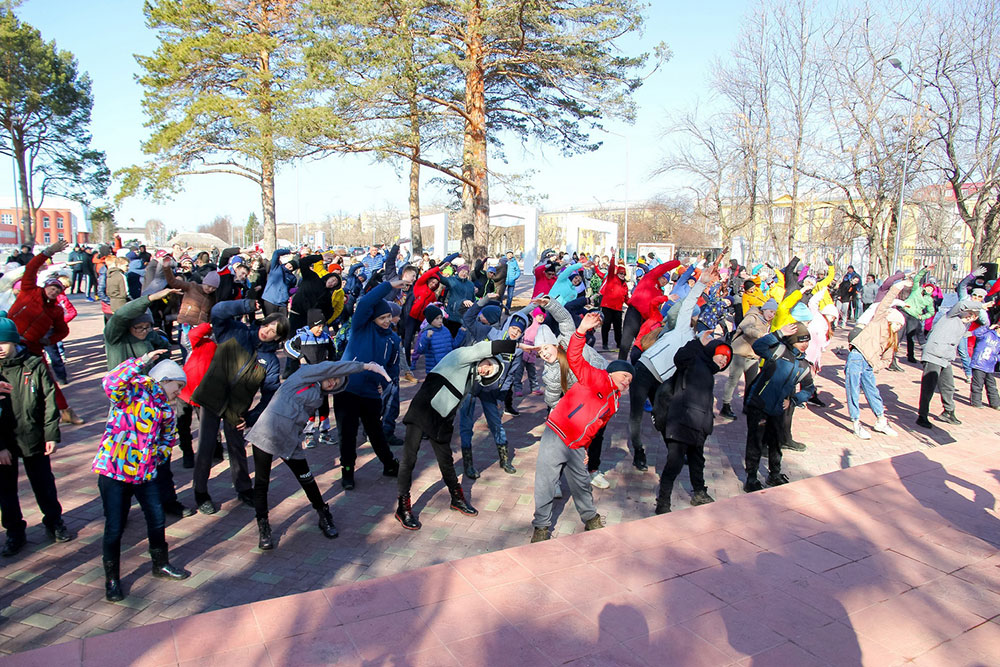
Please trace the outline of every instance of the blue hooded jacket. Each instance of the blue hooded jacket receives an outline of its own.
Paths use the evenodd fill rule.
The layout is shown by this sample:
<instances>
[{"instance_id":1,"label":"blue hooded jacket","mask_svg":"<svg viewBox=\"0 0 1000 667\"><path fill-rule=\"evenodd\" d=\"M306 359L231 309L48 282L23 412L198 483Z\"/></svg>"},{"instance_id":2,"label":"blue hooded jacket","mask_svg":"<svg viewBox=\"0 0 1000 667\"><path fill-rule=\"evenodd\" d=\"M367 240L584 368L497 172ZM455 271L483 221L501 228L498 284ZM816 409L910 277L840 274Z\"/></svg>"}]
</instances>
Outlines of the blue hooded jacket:
<instances>
[{"instance_id":1,"label":"blue hooded jacket","mask_svg":"<svg viewBox=\"0 0 1000 667\"><path fill-rule=\"evenodd\" d=\"M352 317L350 338L342 360L347 361L374 362L383 366L391 378L398 380L400 339L392 329L384 329L375 323L376 306L388 296L392 289L391 283L381 283L372 289L358 300ZM390 384L380 374L354 374L348 378L346 391L365 398L381 398L381 394Z\"/></svg>"},{"instance_id":2,"label":"blue hooded jacket","mask_svg":"<svg viewBox=\"0 0 1000 667\"><path fill-rule=\"evenodd\" d=\"M238 319L245 315L253 315L256 310L256 302L250 298L245 300L219 302L211 309L210 320L213 334L219 346L231 338L236 339L243 348L258 355L258 360L265 364L265 378L260 388L261 402L250 412L256 415L260 414L280 385L280 363L276 354L279 342L262 342L258 335L259 325L248 326Z\"/></svg>"},{"instance_id":3,"label":"blue hooded jacket","mask_svg":"<svg viewBox=\"0 0 1000 667\"><path fill-rule=\"evenodd\" d=\"M294 273L287 270L279 260L282 255L291 254L289 250L280 249L273 252L265 287L262 293L262 298L270 303L281 306L286 305L290 296L289 291L296 283L296 278Z\"/></svg>"},{"instance_id":4,"label":"blue hooded jacket","mask_svg":"<svg viewBox=\"0 0 1000 667\"><path fill-rule=\"evenodd\" d=\"M797 405L803 405L815 392L810 366L804 354L782 339L777 332L772 332L753 342L752 350L764 360L763 367L749 390L748 404L764 411L767 415L775 417L784 414L784 400L791 400Z\"/></svg>"}]
</instances>

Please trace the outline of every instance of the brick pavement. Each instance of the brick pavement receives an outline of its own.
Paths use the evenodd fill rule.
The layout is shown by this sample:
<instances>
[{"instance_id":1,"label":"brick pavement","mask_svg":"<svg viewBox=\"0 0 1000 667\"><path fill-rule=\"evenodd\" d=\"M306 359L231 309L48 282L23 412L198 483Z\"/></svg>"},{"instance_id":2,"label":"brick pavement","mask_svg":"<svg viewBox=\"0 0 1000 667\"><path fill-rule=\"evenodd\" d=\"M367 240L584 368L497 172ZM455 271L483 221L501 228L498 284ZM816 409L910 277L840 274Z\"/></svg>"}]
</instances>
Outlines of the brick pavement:
<instances>
[{"instance_id":1,"label":"brick pavement","mask_svg":"<svg viewBox=\"0 0 1000 667\"><path fill-rule=\"evenodd\" d=\"M482 420L476 427L475 453L483 477L464 486L481 515L473 519L451 512L430 448L423 447L414 477L414 504L425 527L416 533L401 530L393 518L395 481L385 478L369 447L360 447L356 490L346 493L340 487L335 447L322 447L309 453L310 461L342 535L335 541L324 540L296 482L279 464L272 475L271 518L279 546L267 554L258 551L252 510L235 502L225 462L214 467L210 491L223 508L217 515L167 521L172 558L192 572L192 578L182 583L155 581L149 574L144 525L136 507L123 541L122 574L128 598L118 605L104 602L100 554L102 511L91 464L107 405L98 381L105 367L99 334L102 321L97 305L79 301L80 316L72 323L73 338L67 345L72 383L67 388L68 399L89 424L64 429L62 446L52 460L66 521L78 538L63 545L46 544L37 508L22 474L22 507L29 525L29 547L14 559L0 563L0 653L5 654L278 597L372 579L522 545L529 539L535 448L545 410L540 397L524 398L519 417L504 417L519 472L507 476L496 466L496 453ZM817 382L828 409L797 412L794 434L809 445L807 452L785 454L785 471L795 480L954 442L995 441L998 434L996 412L969 408L967 396L960 396L958 413L966 424L927 434L911 427L919 384L919 371L909 366L904 374L884 373L879 377L890 418L899 425L900 437L858 441L849 430L842 388L843 362L828 352L827 365ZM651 470L643 474L633 469L625 446L626 418L620 413L609 426L603 463L612 488L594 491L598 507L612 525L650 516L665 450L648 420L643 428ZM715 498L739 497L745 427L741 421L719 424L707 443L707 480ZM560 538L583 530L568 494L557 514L556 535ZM191 472L174 465L180 499L192 505ZM675 511L687 507L690 488L683 472L673 500ZM414 387L403 387L404 411ZM834 345L844 345L843 332L839 332ZM968 385L958 381L958 391L967 393ZM862 419L872 423L870 411Z\"/></svg>"}]
</instances>

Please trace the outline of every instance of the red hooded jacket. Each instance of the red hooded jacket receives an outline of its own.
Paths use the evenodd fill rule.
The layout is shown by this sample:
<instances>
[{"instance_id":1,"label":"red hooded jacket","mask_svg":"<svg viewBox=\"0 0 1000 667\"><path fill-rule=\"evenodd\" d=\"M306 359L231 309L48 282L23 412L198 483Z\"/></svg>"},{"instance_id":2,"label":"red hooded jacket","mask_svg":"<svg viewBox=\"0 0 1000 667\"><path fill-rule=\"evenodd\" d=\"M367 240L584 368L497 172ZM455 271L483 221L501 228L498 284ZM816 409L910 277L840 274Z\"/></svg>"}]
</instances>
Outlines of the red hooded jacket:
<instances>
[{"instance_id":1,"label":"red hooded jacket","mask_svg":"<svg viewBox=\"0 0 1000 667\"><path fill-rule=\"evenodd\" d=\"M658 283L658 278L680 265L679 260L673 260L663 263L647 272L640 280L628 302L630 307L637 309L640 314L648 313L652 299L662 294L662 289Z\"/></svg>"},{"instance_id":2,"label":"red hooded jacket","mask_svg":"<svg viewBox=\"0 0 1000 667\"><path fill-rule=\"evenodd\" d=\"M192 400L192 395L199 386L213 359L217 346L211 335L212 331L210 323L202 323L190 329L188 335L192 350L183 368L187 379L187 383L180 393L179 398L193 406L198 407Z\"/></svg>"},{"instance_id":3,"label":"red hooded jacket","mask_svg":"<svg viewBox=\"0 0 1000 667\"><path fill-rule=\"evenodd\" d=\"M48 334L48 344L59 342L66 338L69 332L63 308L54 300L49 299L45 294L44 288L37 285L37 275L40 269L50 258L42 252L30 260L21 279L21 290L7 316L14 321L25 345L32 354L41 355L44 346L40 340Z\"/></svg>"},{"instance_id":4,"label":"red hooded jacket","mask_svg":"<svg viewBox=\"0 0 1000 667\"><path fill-rule=\"evenodd\" d=\"M600 290L600 294L602 295L601 306L607 308L618 311L623 310L624 304L628 296L628 286L626 281L621 279L617 275L617 270L614 257L611 257L610 264L604 282Z\"/></svg>"},{"instance_id":5,"label":"red hooded jacket","mask_svg":"<svg viewBox=\"0 0 1000 667\"><path fill-rule=\"evenodd\" d=\"M417 280L413 287L413 304L410 311L410 316L419 322L423 320L425 307L437 300L436 294L429 288L427 284L431 277L436 277L440 283L441 266L439 265L423 273Z\"/></svg>"},{"instance_id":6,"label":"red hooded jacket","mask_svg":"<svg viewBox=\"0 0 1000 667\"><path fill-rule=\"evenodd\" d=\"M617 411L621 394L608 372L598 369L587 362L583 356L585 336L575 331L566 351L569 368L578 380L552 410L547 420L548 427L569 447L574 449L588 446L596 434L604 427Z\"/></svg>"}]
</instances>

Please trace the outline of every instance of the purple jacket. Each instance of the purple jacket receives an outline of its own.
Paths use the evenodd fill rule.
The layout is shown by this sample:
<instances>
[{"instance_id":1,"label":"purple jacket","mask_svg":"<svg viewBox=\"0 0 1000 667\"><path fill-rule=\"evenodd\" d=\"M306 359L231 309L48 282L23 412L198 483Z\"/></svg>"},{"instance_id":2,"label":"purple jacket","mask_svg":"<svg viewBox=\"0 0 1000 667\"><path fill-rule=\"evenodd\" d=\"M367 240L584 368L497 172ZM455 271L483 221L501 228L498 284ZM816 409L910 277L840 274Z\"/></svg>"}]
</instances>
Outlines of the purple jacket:
<instances>
[{"instance_id":1,"label":"purple jacket","mask_svg":"<svg viewBox=\"0 0 1000 667\"><path fill-rule=\"evenodd\" d=\"M973 333L976 339L975 347L972 358L972 367L992 374L996 369L997 363L1000 358L1000 333L986 326L979 326Z\"/></svg>"}]
</instances>

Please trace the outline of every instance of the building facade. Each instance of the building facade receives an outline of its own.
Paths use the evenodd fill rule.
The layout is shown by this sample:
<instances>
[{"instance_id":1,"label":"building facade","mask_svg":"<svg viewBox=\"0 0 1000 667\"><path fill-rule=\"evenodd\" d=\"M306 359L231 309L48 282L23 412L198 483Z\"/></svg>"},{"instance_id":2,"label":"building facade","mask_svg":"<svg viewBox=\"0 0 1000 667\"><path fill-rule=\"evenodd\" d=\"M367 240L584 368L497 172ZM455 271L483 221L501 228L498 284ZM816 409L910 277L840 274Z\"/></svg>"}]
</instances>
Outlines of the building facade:
<instances>
[{"instance_id":1,"label":"building facade","mask_svg":"<svg viewBox=\"0 0 1000 667\"><path fill-rule=\"evenodd\" d=\"M91 230L89 209L80 203L63 197L46 196L43 202L43 207L36 211L34 244L48 245L61 239L72 245L78 243L89 243ZM26 242L19 224L24 210L17 198L0 196L0 245L16 246Z\"/></svg>"}]
</instances>

